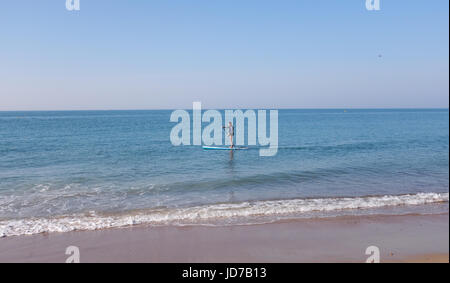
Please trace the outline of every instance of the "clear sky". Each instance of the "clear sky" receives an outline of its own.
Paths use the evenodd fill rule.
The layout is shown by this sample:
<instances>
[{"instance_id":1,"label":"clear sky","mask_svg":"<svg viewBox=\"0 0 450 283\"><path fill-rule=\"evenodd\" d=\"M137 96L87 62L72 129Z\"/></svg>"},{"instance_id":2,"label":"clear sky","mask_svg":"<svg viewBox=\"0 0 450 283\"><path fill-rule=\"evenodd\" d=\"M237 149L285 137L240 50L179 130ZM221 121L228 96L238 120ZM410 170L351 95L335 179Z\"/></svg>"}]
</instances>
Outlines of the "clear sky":
<instances>
[{"instance_id":1,"label":"clear sky","mask_svg":"<svg viewBox=\"0 0 450 283\"><path fill-rule=\"evenodd\" d=\"M81 0L81 11L75 12L66 11L65 0L6 0L1 2L0 17L0 110L145 109L167 109L190 108L193 101L201 101L206 108L340 108L428 107L449 108L449 0L381 0L381 11L367 11L363 0Z\"/></svg>"}]
</instances>

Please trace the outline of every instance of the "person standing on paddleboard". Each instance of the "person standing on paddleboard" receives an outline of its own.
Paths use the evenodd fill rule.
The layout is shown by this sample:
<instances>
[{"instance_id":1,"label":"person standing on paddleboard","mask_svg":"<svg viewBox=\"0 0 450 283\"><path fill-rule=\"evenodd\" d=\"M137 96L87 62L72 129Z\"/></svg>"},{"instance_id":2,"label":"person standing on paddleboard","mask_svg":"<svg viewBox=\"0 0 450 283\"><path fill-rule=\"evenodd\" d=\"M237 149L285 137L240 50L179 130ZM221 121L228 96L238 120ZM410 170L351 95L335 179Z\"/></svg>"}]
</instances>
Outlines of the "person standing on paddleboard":
<instances>
[{"instance_id":1,"label":"person standing on paddleboard","mask_svg":"<svg viewBox=\"0 0 450 283\"><path fill-rule=\"evenodd\" d=\"M231 121L230 121L227 127L224 126L223 128L226 129L228 129L228 131L227 135L230 139L230 144L231 144L230 148L233 148L234 146L233 140L234 136L234 127Z\"/></svg>"}]
</instances>

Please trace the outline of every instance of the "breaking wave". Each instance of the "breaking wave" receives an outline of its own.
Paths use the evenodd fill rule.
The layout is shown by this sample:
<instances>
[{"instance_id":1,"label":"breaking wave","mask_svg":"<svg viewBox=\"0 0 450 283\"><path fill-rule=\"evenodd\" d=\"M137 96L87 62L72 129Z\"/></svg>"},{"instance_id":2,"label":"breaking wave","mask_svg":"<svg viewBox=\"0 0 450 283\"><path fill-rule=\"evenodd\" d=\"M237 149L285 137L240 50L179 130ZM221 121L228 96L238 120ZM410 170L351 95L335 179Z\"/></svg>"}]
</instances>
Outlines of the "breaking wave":
<instances>
[{"instance_id":1,"label":"breaking wave","mask_svg":"<svg viewBox=\"0 0 450 283\"><path fill-rule=\"evenodd\" d=\"M50 218L31 218L0 221L0 237L38 234L42 233L65 232L84 230L94 230L124 227L134 225L167 225L212 224L226 220L241 219L244 224L246 219L262 217L266 218L284 216L300 216L304 214L320 212L332 212L362 210L390 207L422 205L436 203L449 203L449 193L419 193L417 194L374 196L339 198L322 198L300 199L258 201L251 202L215 204L181 208L162 208L131 212L117 215L98 215L94 212Z\"/></svg>"}]
</instances>

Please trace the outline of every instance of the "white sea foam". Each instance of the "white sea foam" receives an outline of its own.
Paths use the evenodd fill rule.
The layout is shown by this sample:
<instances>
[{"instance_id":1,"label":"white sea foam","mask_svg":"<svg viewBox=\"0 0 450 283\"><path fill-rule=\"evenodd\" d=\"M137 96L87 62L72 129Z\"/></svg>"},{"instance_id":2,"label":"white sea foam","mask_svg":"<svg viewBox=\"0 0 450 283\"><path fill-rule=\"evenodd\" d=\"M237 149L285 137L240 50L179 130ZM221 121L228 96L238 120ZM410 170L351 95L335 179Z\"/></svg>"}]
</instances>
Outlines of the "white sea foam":
<instances>
[{"instance_id":1,"label":"white sea foam","mask_svg":"<svg viewBox=\"0 0 450 283\"><path fill-rule=\"evenodd\" d=\"M261 201L237 203L217 204L183 208L149 210L144 212L111 216L102 216L92 212L88 215L77 215L49 218L35 218L0 221L0 237L37 234L41 233L64 232L79 230L94 230L144 224L154 225L175 224L187 224L206 223L226 219L244 219L254 217L275 217L283 215L299 215L307 213L324 212L332 212L350 210L361 210L388 207L422 205L434 203L449 203L449 193L419 193L410 195L394 195L345 198L332 198L300 199Z\"/></svg>"}]
</instances>

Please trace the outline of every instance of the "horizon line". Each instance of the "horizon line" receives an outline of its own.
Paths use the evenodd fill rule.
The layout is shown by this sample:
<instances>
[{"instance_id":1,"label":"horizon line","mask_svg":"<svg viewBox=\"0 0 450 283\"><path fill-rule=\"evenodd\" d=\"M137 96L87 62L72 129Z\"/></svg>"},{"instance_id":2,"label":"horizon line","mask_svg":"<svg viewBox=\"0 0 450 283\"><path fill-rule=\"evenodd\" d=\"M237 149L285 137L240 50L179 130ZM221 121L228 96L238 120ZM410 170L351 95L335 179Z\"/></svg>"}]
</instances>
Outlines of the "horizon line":
<instances>
[{"instance_id":1,"label":"horizon line","mask_svg":"<svg viewBox=\"0 0 450 283\"><path fill-rule=\"evenodd\" d=\"M202 108L202 110L228 110L249 109L282 110L449 110L449 107L346 107L348 108L340 107L316 107L318 108L310 107L300 108L282 107L278 108L264 107L245 107L241 108ZM191 108L147 108L113 109L115 108L107 109L52 109L16 110L0 110L0 112L67 112L71 111L75 112L100 111L162 111L185 110L192 110L192 106Z\"/></svg>"}]
</instances>

